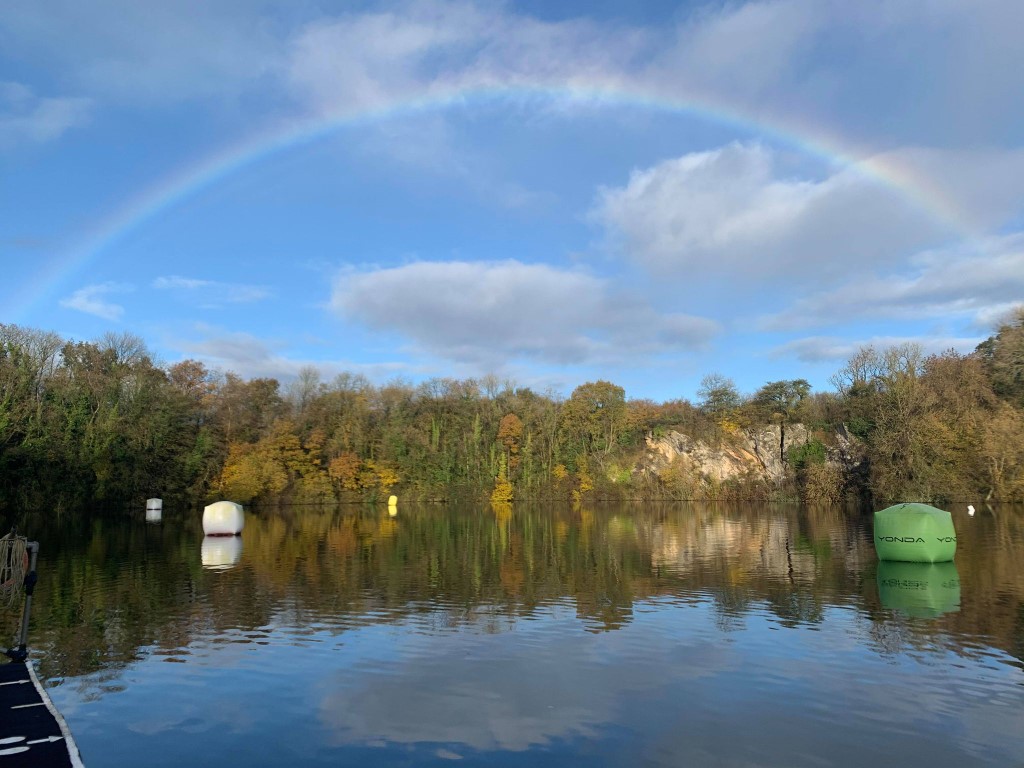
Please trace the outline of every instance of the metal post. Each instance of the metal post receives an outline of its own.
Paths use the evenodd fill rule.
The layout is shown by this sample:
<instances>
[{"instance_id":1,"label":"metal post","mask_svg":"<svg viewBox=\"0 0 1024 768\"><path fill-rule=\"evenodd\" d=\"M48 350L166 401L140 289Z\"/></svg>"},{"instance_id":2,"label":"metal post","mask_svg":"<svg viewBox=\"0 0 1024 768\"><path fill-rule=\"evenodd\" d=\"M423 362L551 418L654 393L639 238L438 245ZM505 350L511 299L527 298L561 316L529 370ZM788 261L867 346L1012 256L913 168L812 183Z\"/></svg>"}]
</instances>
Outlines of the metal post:
<instances>
[{"instance_id":1,"label":"metal post","mask_svg":"<svg viewBox=\"0 0 1024 768\"><path fill-rule=\"evenodd\" d=\"M27 643L30 613L33 593L37 578L36 568L39 548L38 542L26 542L26 548L30 553L29 570L24 579L25 598L18 646L7 651L7 655L15 662L24 662L27 658Z\"/></svg>"}]
</instances>

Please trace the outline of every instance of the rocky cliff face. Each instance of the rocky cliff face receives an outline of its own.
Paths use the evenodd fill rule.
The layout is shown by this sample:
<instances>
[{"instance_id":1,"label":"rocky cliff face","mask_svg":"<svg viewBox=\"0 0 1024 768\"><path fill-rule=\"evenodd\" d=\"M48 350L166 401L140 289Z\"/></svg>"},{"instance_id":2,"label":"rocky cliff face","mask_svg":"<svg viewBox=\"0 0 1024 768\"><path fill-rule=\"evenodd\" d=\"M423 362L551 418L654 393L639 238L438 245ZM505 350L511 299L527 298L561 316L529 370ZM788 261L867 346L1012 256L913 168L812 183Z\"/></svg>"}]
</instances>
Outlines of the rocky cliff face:
<instances>
[{"instance_id":1,"label":"rocky cliff face","mask_svg":"<svg viewBox=\"0 0 1024 768\"><path fill-rule=\"evenodd\" d=\"M658 473L674 462L683 462L683 467L700 476L720 482L745 477L756 476L772 483L779 483L785 478L786 466L783 460L780 426L770 425L761 428L746 430L715 447L676 431L671 431L665 436L656 438L649 434L646 439L647 451L641 471ZM854 448L850 436L844 432L836 435L836 448L829 451L829 460L846 464L853 461ZM785 431L785 450L805 443L811 438L808 430L803 424L789 424Z\"/></svg>"}]
</instances>

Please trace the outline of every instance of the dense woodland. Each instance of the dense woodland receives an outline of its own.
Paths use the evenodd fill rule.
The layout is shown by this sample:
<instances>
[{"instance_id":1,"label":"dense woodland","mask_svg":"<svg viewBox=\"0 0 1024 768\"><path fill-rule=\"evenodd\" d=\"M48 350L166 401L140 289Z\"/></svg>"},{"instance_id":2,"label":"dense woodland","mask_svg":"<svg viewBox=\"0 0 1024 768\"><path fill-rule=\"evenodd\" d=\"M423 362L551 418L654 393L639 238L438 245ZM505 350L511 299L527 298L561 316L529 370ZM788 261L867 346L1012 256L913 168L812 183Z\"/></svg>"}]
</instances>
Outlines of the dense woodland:
<instances>
[{"instance_id":1,"label":"dense woodland","mask_svg":"<svg viewBox=\"0 0 1024 768\"><path fill-rule=\"evenodd\" d=\"M138 336L110 333L97 342L67 341L49 332L0 323L0 504L7 506L132 505L151 495L197 501L222 496L242 502L322 502L371 500L390 493L426 500L470 496L502 503L530 498L645 498L838 500L850 496L879 500L1024 500L1024 310L1019 310L973 353L926 356L914 345L859 350L831 379L836 391L815 393L803 379L769 382L749 396L740 393L729 379L715 373L705 377L696 402L631 400L620 386L604 381L583 383L568 398L533 391L493 377L466 380L434 379L416 385L399 380L376 386L360 375L342 374L327 382L311 368L286 386L271 378L243 379L188 360L165 366L154 362ZM786 446L789 478L777 486L757 477L723 483L670 471L643 471L645 439L675 430L712 445L738 440L746 428L799 423L811 429L811 440ZM830 461L837 433L852 435L860 457L854 464Z\"/></svg>"}]
</instances>

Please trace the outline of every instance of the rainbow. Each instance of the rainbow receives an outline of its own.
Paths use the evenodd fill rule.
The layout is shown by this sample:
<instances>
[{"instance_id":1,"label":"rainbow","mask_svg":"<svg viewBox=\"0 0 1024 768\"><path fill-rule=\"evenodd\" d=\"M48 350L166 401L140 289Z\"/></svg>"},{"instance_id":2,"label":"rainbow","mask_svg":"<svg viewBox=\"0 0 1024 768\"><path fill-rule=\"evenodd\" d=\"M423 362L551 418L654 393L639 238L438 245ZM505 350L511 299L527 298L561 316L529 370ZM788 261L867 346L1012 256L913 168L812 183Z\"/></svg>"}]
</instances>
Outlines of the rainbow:
<instances>
[{"instance_id":1,"label":"rainbow","mask_svg":"<svg viewBox=\"0 0 1024 768\"><path fill-rule=\"evenodd\" d=\"M691 116L748 132L752 131L838 167L848 167L901 193L905 199L956 235L971 236L971 228L953 202L891 158L860 152L822 130L790 120L765 119L746 114L706 96L681 98L614 84L596 85L546 85L526 84L438 89L417 96L395 99L381 105L280 123L210 155L156 182L97 223L84 239L51 261L22 293L20 304L12 309L15 319L56 290L63 283L126 235L159 216L164 211L271 156L324 139L339 131L425 113L489 104L558 105L598 108L636 108Z\"/></svg>"}]
</instances>

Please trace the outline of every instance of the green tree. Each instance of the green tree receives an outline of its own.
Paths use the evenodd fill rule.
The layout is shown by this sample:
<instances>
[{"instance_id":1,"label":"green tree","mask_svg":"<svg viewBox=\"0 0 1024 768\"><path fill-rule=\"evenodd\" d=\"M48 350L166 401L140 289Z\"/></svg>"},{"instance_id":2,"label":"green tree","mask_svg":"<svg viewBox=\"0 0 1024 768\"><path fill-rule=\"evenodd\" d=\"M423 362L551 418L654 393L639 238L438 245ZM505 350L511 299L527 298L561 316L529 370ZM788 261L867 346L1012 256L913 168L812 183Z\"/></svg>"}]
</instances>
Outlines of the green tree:
<instances>
[{"instance_id":1,"label":"green tree","mask_svg":"<svg viewBox=\"0 0 1024 768\"><path fill-rule=\"evenodd\" d=\"M698 404L701 410L718 420L729 417L735 409L739 407L741 399L733 380L718 373L712 373L705 376L701 381L697 393L699 399Z\"/></svg>"},{"instance_id":2,"label":"green tree","mask_svg":"<svg viewBox=\"0 0 1024 768\"><path fill-rule=\"evenodd\" d=\"M626 406L624 389L606 381L601 380L581 385L575 389L562 408L561 427L563 438L571 454L577 455L609 454L617 444L617 437L625 424Z\"/></svg>"},{"instance_id":3,"label":"green tree","mask_svg":"<svg viewBox=\"0 0 1024 768\"><path fill-rule=\"evenodd\" d=\"M1012 402L1018 407L1024 407L1024 305L1016 309L1009 319L998 327L997 333L978 346L977 353L985 363L995 391Z\"/></svg>"},{"instance_id":4,"label":"green tree","mask_svg":"<svg viewBox=\"0 0 1024 768\"><path fill-rule=\"evenodd\" d=\"M804 399L808 396L810 385L805 379L795 379L770 382L761 387L754 396L753 401L754 406L763 412L768 419L780 425L780 454L784 462L786 457L785 442L785 428L787 423L791 422Z\"/></svg>"}]
</instances>

